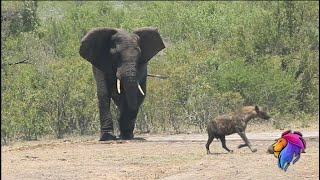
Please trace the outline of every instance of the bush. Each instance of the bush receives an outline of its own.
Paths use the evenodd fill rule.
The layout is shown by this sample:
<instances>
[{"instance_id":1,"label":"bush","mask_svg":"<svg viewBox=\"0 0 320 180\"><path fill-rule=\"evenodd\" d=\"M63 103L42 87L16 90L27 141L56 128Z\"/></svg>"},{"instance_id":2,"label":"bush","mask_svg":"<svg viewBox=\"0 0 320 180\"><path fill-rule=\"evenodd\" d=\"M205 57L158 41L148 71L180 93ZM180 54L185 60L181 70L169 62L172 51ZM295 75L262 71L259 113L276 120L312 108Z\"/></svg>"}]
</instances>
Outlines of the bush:
<instances>
[{"instance_id":1,"label":"bush","mask_svg":"<svg viewBox=\"0 0 320 180\"><path fill-rule=\"evenodd\" d=\"M2 59L1 64L2 106L1 137L3 142L18 139L32 140L50 134L60 138L68 134L93 134L99 130L99 121L95 85L90 64L79 56L79 44L82 37L91 29L98 26L123 28L129 31L142 26L153 26L158 28L167 47L149 62L149 72L168 75L170 79L162 80L149 78L147 89L148 93L138 115L136 126L136 130L142 132L186 132L191 129L200 132L204 131L207 121L219 114L231 111L241 106L258 104L266 107L277 119L285 119L278 126L286 126L287 118L302 119L302 126L308 126L309 118L319 115L319 2L177 2L70 2L12 2L1 3L3 10L1 14L1 51ZM112 103L112 115L117 129L117 107Z\"/></svg>"}]
</instances>

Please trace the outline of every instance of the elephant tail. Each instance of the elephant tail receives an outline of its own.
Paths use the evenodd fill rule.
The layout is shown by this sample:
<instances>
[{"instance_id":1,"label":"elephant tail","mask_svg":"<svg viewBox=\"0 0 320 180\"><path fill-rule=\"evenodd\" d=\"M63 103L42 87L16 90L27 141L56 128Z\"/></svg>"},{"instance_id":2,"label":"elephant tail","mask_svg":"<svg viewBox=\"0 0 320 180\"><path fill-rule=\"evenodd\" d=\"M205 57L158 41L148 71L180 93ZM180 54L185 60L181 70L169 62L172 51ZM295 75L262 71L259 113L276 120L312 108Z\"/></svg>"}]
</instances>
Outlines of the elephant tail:
<instances>
[{"instance_id":1,"label":"elephant tail","mask_svg":"<svg viewBox=\"0 0 320 180\"><path fill-rule=\"evenodd\" d=\"M151 77L155 77L161 79L166 79L169 77L167 76L160 75L154 74L147 74L147 76Z\"/></svg>"}]
</instances>

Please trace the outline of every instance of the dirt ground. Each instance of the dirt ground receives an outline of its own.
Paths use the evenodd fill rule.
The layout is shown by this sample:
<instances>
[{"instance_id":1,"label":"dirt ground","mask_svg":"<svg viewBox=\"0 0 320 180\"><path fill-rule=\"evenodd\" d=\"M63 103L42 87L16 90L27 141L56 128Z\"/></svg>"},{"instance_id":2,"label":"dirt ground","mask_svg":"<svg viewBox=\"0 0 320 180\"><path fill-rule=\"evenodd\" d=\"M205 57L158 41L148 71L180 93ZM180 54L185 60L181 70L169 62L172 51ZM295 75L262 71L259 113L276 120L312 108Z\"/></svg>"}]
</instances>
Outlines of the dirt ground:
<instances>
[{"instance_id":1,"label":"dirt ground","mask_svg":"<svg viewBox=\"0 0 320 180\"><path fill-rule=\"evenodd\" d=\"M313 130L301 131L307 143L306 153L302 154L300 160L294 165L291 164L286 172L282 171L277 165L277 159L272 155L266 153L267 148L274 143L274 139L279 138L283 131L277 130L278 131L260 132L248 132L247 135L253 146L259 150L254 154L246 147L238 150L237 147L242 141L237 134L227 136L227 145L230 149L234 150L233 154L227 153L221 146L220 141L214 140L210 147L211 151L216 154L210 155L206 155L205 145L207 138L207 134L153 135L139 134L135 137L145 138L142 140L99 142L96 136L71 138L60 140L45 140L29 142L22 142L7 146L2 147L1 174L3 179L7 180L28 179L144 179L188 180L203 179L310 179L319 179L319 130Z\"/></svg>"}]
</instances>

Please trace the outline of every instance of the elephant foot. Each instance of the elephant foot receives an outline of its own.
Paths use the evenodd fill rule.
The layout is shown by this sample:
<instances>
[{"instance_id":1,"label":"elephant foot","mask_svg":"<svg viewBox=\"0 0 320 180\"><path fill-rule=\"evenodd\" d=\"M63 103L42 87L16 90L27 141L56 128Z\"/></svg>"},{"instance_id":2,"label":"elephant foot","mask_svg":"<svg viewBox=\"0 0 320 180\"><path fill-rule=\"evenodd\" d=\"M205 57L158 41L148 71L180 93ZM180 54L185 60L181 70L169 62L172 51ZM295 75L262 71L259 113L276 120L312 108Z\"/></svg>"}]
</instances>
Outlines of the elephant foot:
<instances>
[{"instance_id":1,"label":"elephant foot","mask_svg":"<svg viewBox=\"0 0 320 180\"><path fill-rule=\"evenodd\" d=\"M120 134L119 138L123 140L128 140L133 139L134 136L133 133L128 133L124 134Z\"/></svg>"},{"instance_id":2,"label":"elephant foot","mask_svg":"<svg viewBox=\"0 0 320 180\"><path fill-rule=\"evenodd\" d=\"M98 141L103 141L116 140L116 136L115 136L111 133L103 132L102 134L101 132L100 140Z\"/></svg>"}]
</instances>

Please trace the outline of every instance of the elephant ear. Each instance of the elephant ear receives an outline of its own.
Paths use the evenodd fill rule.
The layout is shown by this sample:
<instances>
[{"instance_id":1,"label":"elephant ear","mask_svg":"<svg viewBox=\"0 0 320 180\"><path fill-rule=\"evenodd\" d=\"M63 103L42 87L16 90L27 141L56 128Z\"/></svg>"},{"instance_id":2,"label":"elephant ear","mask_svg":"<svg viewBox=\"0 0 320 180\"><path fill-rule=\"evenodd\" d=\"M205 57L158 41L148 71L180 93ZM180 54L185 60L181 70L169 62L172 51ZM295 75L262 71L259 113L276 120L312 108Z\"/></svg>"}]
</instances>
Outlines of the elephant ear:
<instances>
[{"instance_id":1,"label":"elephant ear","mask_svg":"<svg viewBox=\"0 0 320 180\"><path fill-rule=\"evenodd\" d=\"M146 63L147 62L160 51L165 48L165 46L159 33L157 29L158 28L146 27L144 28L140 28L135 30L134 33L138 35L140 37L141 61L142 63Z\"/></svg>"},{"instance_id":2,"label":"elephant ear","mask_svg":"<svg viewBox=\"0 0 320 180\"><path fill-rule=\"evenodd\" d=\"M108 28L101 27L92 29L81 39L81 43L79 52L80 56L88 61L96 67L102 71L106 72L108 68L111 68L111 66L107 64L110 63L111 57L110 49L112 45L111 41L111 37L118 32L118 30L113 28Z\"/></svg>"}]
</instances>

